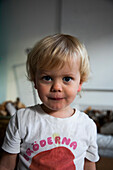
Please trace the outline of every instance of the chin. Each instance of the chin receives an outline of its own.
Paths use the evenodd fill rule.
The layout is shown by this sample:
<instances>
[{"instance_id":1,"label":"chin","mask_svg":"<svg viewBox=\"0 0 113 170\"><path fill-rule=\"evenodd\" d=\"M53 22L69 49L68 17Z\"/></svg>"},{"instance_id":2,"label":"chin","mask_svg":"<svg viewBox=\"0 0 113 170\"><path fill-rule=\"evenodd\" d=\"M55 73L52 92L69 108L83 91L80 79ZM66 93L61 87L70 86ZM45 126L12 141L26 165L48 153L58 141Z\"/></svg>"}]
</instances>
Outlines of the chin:
<instances>
[{"instance_id":1,"label":"chin","mask_svg":"<svg viewBox=\"0 0 113 170\"><path fill-rule=\"evenodd\" d=\"M62 110L62 109L66 107L60 106L51 106L45 105L44 109L48 112L49 111L50 112Z\"/></svg>"}]
</instances>

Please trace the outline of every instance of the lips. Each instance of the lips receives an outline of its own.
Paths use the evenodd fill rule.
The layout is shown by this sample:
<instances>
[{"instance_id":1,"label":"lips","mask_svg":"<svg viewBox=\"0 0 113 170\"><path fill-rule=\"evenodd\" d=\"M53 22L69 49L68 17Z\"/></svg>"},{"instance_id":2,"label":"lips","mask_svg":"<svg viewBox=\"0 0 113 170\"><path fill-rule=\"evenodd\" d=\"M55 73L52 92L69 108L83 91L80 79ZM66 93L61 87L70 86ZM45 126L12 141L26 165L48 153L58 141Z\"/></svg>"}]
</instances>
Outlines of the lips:
<instances>
[{"instance_id":1,"label":"lips","mask_svg":"<svg viewBox=\"0 0 113 170\"><path fill-rule=\"evenodd\" d=\"M59 97L48 97L49 100L55 100L56 101L63 100L65 98Z\"/></svg>"}]
</instances>

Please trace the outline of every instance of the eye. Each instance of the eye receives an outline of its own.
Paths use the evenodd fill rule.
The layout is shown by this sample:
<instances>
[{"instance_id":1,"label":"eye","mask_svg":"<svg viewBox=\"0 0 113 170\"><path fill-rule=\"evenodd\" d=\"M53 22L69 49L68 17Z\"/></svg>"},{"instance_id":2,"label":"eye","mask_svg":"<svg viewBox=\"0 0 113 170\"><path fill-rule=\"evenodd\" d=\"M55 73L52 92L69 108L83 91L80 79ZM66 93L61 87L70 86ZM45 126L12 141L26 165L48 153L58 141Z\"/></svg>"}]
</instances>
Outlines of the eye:
<instances>
[{"instance_id":1,"label":"eye","mask_svg":"<svg viewBox=\"0 0 113 170\"><path fill-rule=\"evenodd\" d=\"M69 82L73 79L70 77L65 77L64 76L63 81L68 82Z\"/></svg>"},{"instance_id":2,"label":"eye","mask_svg":"<svg viewBox=\"0 0 113 170\"><path fill-rule=\"evenodd\" d=\"M46 81L50 81L48 82L52 81L52 78L49 76L43 76L42 79Z\"/></svg>"}]
</instances>

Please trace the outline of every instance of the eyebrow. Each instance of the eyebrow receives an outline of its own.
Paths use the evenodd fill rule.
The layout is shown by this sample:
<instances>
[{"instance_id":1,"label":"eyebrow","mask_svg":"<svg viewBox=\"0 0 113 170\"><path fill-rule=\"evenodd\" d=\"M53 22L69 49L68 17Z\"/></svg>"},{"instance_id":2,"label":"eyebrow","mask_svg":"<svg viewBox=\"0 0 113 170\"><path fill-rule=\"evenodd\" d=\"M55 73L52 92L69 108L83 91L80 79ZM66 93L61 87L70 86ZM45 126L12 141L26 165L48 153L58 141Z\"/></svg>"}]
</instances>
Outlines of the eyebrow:
<instances>
[{"instance_id":1,"label":"eyebrow","mask_svg":"<svg viewBox=\"0 0 113 170\"><path fill-rule=\"evenodd\" d=\"M62 73L62 74L60 74L58 76L67 77L68 75L69 77L75 77L76 75L72 73L67 72L67 73ZM52 76L55 76L55 74L52 73L52 72L40 72L40 75L48 75L52 77ZM57 76L57 75L56 76Z\"/></svg>"},{"instance_id":2,"label":"eyebrow","mask_svg":"<svg viewBox=\"0 0 113 170\"><path fill-rule=\"evenodd\" d=\"M43 69L39 70L39 74L44 75L54 76L55 75L51 72L53 71L45 70L41 70ZM76 74L75 74L72 72L63 72L63 73L59 75L62 75L63 77L66 76L70 76L68 77L74 76L74 78Z\"/></svg>"}]
</instances>

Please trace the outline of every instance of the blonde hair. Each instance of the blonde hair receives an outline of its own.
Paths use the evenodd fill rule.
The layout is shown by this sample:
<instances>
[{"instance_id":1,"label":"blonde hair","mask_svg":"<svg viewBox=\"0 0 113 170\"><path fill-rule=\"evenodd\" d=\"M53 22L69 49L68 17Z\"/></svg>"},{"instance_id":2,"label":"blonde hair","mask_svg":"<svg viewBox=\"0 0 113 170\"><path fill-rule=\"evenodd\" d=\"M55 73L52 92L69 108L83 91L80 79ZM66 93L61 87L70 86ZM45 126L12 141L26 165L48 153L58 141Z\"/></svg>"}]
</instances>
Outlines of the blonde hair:
<instances>
[{"instance_id":1,"label":"blonde hair","mask_svg":"<svg viewBox=\"0 0 113 170\"><path fill-rule=\"evenodd\" d=\"M80 74L81 80L80 78L81 83L85 82L88 79L90 71L89 57L88 56L87 51L84 45L80 43L80 42L77 38L70 35L60 34L56 34L54 35L48 36L39 41L34 47L28 55L26 66L28 75L28 79L31 81L35 81L35 76L37 68L40 69L49 70L53 68L57 68L59 69L63 67L67 62L69 63L73 61L73 59L77 58L78 56L80 59Z\"/></svg>"}]
</instances>

